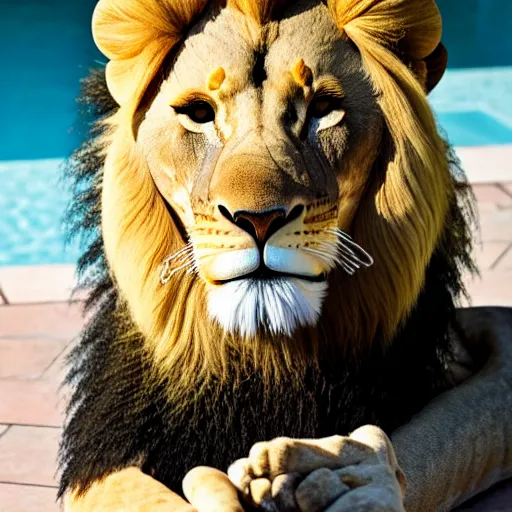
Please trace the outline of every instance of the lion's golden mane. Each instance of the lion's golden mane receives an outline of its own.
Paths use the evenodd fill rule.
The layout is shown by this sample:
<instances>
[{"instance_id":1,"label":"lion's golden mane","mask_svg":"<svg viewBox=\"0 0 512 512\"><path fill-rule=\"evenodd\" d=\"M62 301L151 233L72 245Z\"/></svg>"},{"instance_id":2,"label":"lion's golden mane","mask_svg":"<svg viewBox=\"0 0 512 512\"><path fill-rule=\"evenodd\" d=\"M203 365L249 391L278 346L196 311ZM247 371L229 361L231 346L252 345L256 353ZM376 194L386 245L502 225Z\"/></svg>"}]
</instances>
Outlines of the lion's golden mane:
<instances>
[{"instance_id":1,"label":"lion's golden mane","mask_svg":"<svg viewBox=\"0 0 512 512\"><path fill-rule=\"evenodd\" d=\"M198 276L183 274L169 286L160 286L158 269L165 258L185 244L179 224L157 190L135 138L138 120L149 100L169 56L208 3L204 0L127 0L122 3L114 0L101 0L95 12L93 26L95 39L99 47L110 60L106 69L107 85L120 108L104 122L109 128L96 143L105 148L106 160L102 183L102 232L107 258L121 296L125 300L136 327L144 335L151 352L166 375L173 375L186 389L213 376L221 379L233 377L231 359L235 358L239 368L258 367L272 380L295 371L321 351L334 348L355 351L368 346L376 339L389 343L414 306L425 281L426 268L446 226L449 209L455 201L455 183L450 173L446 145L440 136L426 96L427 59L440 44L441 19L434 1L388 0L330 0L326 3L339 29L356 45L375 91L387 126L384 143L351 228L353 237L374 256L375 266L351 278L335 271L330 277L329 292L319 326L301 331L292 343L286 339L248 341L223 332L206 315L204 286ZM279 16L279 11L288 2L273 0L231 0L230 4L261 24Z\"/></svg>"},{"instance_id":2,"label":"lion's golden mane","mask_svg":"<svg viewBox=\"0 0 512 512\"><path fill-rule=\"evenodd\" d=\"M425 95L444 68L440 49L441 21L434 0L327 0L328 9L340 30L358 49L386 124L381 147L349 231L374 258L376 265L351 277L336 269L329 274L329 292L318 325L298 330L292 338L257 335L256 340L225 333L207 316L205 284L197 275L178 274L165 286L160 285L160 267L165 258L184 245L187 235L179 218L158 192L137 139L137 129L188 29L199 17L207 0L99 0L93 25L96 42L110 60L105 72L102 68L85 82L85 110L102 120L66 166L75 190L69 217L72 231L81 234L87 247L79 263L83 284L90 292L86 307L95 310L70 358L71 367L66 381L74 387L61 446L61 495L69 489L85 490L91 483L122 467L138 466L178 493L185 473L197 464L225 469L233 460L245 456L256 441L283 435L300 438L346 433L365 423L380 425L389 433L406 422L446 385L445 370L450 330L456 328L455 300L463 289L461 271L472 268L466 184L452 177L450 167L457 168L447 144L441 139ZM259 25L277 18L288 1L227 0Z\"/></svg>"}]
</instances>

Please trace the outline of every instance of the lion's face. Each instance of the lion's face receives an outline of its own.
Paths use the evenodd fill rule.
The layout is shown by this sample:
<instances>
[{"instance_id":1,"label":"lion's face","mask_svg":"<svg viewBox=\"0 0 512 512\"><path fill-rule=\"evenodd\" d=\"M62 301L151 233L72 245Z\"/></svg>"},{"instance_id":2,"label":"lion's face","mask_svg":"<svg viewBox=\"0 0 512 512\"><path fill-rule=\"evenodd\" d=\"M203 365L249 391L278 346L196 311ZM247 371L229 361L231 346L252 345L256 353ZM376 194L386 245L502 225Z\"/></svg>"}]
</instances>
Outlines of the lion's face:
<instances>
[{"instance_id":1,"label":"lion's face","mask_svg":"<svg viewBox=\"0 0 512 512\"><path fill-rule=\"evenodd\" d=\"M383 117L356 49L341 33L324 5L314 0L296 3L282 14L281 20L263 28L230 7L210 13L189 34L175 58L168 76L151 102L138 129L137 140L156 186L184 228L183 250L169 255L162 274L162 281L186 271L197 272L207 288L209 313L227 331L252 336L260 328L290 336L298 326L316 324L328 289L329 273L339 267L349 274L372 259L343 233L351 233L351 224L372 172L383 134Z\"/></svg>"}]
</instances>

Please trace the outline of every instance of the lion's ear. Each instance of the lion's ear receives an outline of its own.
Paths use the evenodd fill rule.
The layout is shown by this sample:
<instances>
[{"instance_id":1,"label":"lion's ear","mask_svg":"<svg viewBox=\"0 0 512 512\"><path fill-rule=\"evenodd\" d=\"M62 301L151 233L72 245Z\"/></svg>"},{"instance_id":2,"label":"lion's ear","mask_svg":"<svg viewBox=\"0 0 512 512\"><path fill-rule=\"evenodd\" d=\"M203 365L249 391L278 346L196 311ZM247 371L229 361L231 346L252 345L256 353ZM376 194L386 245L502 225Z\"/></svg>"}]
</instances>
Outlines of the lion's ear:
<instances>
[{"instance_id":1,"label":"lion's ear","mask_svg":"<svg viewBox=\"0 0 512 512\"><path fill-rule=\"evenodd\" d=\"M448 60L448 54L446 49L442 43L439 43L435 50L428 56L424 59L417 61L412 61L409 66L421 84L427 94L432 91L442 78L446 69Z\"/></svg>"},{"instance_id":2,"label":"lion's ear","mask_svg":"<svg viewBox=\"0 0 512 512\"><path fill-rule=\"evenodd\" d=\"M101 52L110 59L106 69L107 84L110 92L118 104L122 107L128 106L135 110L148 86L157 73L167 55L197 15L202 11L208 0L100 0L95 8L92 24L93 36L96 44Z\"/></svg>"},{"instance_id":3,"label":"lion's ear","mask_svg":"<svg viewBox=\"0 0 512 512\"><path fill-rule=\"evenodd\" d=\"M327 0L327 4L339 28L345 31L350 38L357 37L357 32L364 32L366 40L376 42L404 56L410 61L422 61L433 52L440 42L442 31L442 22L440 12L434 0Z\"/></svg>"},{"instance_id":4,"label":"lion's ear","mask_svg":"<svg viewBox=\"0 0 512 512\"><path fill-rule=\"evenodd\" d=\"M425 87L428 92L432 91L439 82L443 76L447 67L448 61L448 53L445 47L441 42L429 56L424 59L426 66L427 73Z\"/></svg>"},{"instance_id":5,"label":"lion's ear","mask_svg":"<svg viewBox=\"0 0 512 512\"><path fill-rule=\"evenodd\" d=\"M432 90L442 77L447 66L447 51L441 42L442 28L441 14L434 0L325 0L338 26L358 45L368 46L377 43L390 50L413 71L427 93ZM382 61L382 56L376 60Z\"/></svg>"}]
</instances>

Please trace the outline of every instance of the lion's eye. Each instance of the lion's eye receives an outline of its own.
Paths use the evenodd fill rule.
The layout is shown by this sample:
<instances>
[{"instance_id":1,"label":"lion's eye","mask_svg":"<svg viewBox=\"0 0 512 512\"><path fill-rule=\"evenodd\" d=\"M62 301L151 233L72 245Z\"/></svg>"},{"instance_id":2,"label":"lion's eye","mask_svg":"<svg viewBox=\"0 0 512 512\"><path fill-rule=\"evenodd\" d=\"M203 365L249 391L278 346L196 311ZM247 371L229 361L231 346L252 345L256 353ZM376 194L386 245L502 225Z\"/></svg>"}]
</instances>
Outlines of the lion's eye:
<instances>
[{"instance_id":1,"label":"lion's eye","mask_svg":"<svg viewBox=\"0 0 512 512\"><path fill-rule=\"evenodd\" d=\"M183 106L175 106L173 107L176 113L186 115L194 122L199 124L203 124L211 122L215 119L215 112L212 106L206 101L200 100L201 101L196 101Z\"/></svg>"},{"instance_id":2,"label":"lion's eye","mask_svg":"<svg viewBox=\"0 0 512 512\"><path fill-rule=\"evenodd\" d=\"M313 99L309 107L309 116L316 118L320 118L324 117L334 110L338 110L341 109L341 105L342 99L335 97L320 96L320 97Z\"/></svg>"}]
</instances>

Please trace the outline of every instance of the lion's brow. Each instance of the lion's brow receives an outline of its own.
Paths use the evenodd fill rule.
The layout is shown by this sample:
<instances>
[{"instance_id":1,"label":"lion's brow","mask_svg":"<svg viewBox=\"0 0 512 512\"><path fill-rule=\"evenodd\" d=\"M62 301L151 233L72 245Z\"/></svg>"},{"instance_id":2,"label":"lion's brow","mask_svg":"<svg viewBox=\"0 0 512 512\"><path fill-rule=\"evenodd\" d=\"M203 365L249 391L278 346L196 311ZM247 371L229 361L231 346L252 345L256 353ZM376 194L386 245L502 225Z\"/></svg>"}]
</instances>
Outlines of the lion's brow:
<instances>
[{"instance_id":1,"label":"lion's brow","mask_svg":"<svg viewBox=\"0 0 512 512\"><path fill-rule=\"evenodd\" d=\"M195 101L199 101L200 100L205 101L209 101L209 96L200 90L194 89L187 89L175 97L170 103L173 108L177 108L182 107L189 105Z\"/></svg>"}]
</instances>

